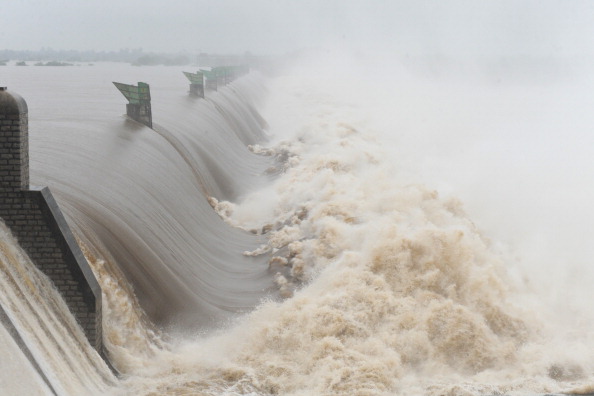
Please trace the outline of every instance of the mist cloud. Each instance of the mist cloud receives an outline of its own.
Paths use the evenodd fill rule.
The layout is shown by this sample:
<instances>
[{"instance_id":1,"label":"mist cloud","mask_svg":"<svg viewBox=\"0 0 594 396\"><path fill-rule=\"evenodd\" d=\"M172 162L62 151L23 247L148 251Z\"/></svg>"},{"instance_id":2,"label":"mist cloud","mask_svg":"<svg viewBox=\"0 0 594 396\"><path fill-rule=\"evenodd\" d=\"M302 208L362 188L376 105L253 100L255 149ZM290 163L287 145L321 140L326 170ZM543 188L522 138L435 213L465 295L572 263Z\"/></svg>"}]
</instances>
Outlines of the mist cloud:
<instances>
[{"instance_id":1,"label":"mist cloud","mask_svg":"<svg viewBox=\"0 0 594 396\"><path fill-rule=\"evenodd\" d=\"M84 2L71 0L24 0L3 2L0 18L0 49L36 49L40 48L114 50L125 48L142 48L148 51L174 52L179 51L199 52L280 54L307 48L324 48L345 47L354 49L403 54L450 54L456 56L511 55L523 54L567 56L592 56L594 7L591 2L550 0L542 1L392 1L328 0L324 1L258 0L249 1L233 0L211 1L163 0L89 0Z\"/></svg>"}]
</instances>

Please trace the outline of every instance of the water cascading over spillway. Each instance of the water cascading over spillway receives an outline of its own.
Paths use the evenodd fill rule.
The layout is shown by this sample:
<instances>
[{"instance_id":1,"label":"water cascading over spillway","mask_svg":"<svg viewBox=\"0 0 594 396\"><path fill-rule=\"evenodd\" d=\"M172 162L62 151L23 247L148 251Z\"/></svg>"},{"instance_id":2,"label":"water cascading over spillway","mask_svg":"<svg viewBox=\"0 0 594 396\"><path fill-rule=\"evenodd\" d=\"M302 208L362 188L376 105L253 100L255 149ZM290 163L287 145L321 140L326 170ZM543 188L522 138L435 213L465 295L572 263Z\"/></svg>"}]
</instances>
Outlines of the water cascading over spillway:
<instances>
[{"instance_id":1,"label":"water cascading over spillway","mask_svg":"<svg viewBox=\"0 0 594 396\"><path fill-rule=\"evenodd\" d=\"M55 106L31 108L31 153L32 184L50 185L68 219L89 254L102 257L124 273L144 309L152 320L162 325L190 325L194 329L212 326L232 313L253 307L269 290L272 284L264 258L245 257L242 253L261 244L260 237L226 225L208 203L208 198L233 199L262 182L263 173L270 164L267 160L250 152L246 146L264 139L263 125L249 102L241 96L258 95L258 79L249 77L202 100L189 98L180 79L180 90L161 89L160 81L152 82L154 131L122 116L122 98L100 78L90 83L82 93L75 76L70 87L62 86L56 90ZM33 98L30 102L34 107L35 98L20 86L20 92Z\"/></svg>"},{"instance_id":2,"label":"water cascading over spillway","mask_svg":"<svg viewBox=\"0 0 594 396\"><path fill-rule=\"evenodd\" d=\"M355 90L351 80L313 77L280 76L266 83L270 93L262 113L275 137L263 146L262 120L249 104L258 102L259 82L251 75L200 101L186 96L187 87L179 70L111 66L94 70L82 68L69 70L67 85L64 70L43 70L44 89L39 91L23 69L11 70L19 84L10 84L28 99L31 117L32 182L50 185L94 266L104 292L107 346L124 378L114 386L98 378L96 389L109 389L113 395L284 395L288 396L485 395L525 395L564 391L585 394L592 389L591 333L583 311L571 337L550 335L560 328L539 318L549 313L544 304L518 288L525 284L508 272L506 259L466 213L459 198L445 196L425 185L406 169L406 113L392 117L395 102L410 112L415 95L426 97L423 84L395 81L387 100L374 91L366 101L364 85ZM120 116L123 112L123 99L110 83L114 80L151 82L154 131ZM135 328L144 317L128 296L134 292L152 320L186 332L162 339L148 327L126 339L126 327ZM199 330L256 305L256 309L205 334ZM441 113L420 101L418 112L438 118ZM419 141L424 151L410 153L417 167L428 145ZM277 288L286 299L261 299ZM398 140L401 152L383 143ZM263 236L242 229L269 230ZM171 82L170 71L179 75L179 84ZM274 271L275 288L268 270ZM267 181L265 173L276 173Z\"/></svg>"}]
</instances>

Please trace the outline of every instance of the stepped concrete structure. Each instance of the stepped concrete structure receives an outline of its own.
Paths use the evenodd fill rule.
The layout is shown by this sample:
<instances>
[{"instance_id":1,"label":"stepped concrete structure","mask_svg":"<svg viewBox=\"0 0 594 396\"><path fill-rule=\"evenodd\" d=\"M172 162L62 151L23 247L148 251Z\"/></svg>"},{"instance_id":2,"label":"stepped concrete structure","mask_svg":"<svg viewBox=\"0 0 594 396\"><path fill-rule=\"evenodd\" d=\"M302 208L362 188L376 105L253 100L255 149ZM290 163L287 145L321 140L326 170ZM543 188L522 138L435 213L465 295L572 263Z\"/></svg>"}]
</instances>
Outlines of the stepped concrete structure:
<instances>
[{"instance_id":1,"label":"stepped concrete structure","mask_svg":"<svg viewBox=\"0 0 594 396\"><path fill-rule=\"evenodd\" d=\"M48 187L29 187L28 113L28 108L24 98L4 87L0 87L0 216L37 267L50 278L65 300L70 310L81 326L92 345L103 355L101 306L102 301L100 286L73 235L58 205Z\"/></svg>"}]
</instances>

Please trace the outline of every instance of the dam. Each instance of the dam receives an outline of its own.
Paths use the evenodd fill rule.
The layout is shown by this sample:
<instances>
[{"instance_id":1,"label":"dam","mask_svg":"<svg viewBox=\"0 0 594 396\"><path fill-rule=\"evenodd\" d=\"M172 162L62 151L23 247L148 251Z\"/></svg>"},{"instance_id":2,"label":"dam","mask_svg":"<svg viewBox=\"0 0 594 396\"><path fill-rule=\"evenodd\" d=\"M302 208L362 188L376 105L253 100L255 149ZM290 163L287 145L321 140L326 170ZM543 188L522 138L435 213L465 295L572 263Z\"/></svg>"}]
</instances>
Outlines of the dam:
<instances>
[{"instance_id":1,"label":"dam","mask_svg":"<svg viewBox=\"0 0 594 396\"><path fill-rule=\"evenodd\" d=\"M2 383L15 394L98 395L202 394L207 395L398 395L403 394L524 395L578 391L586 395L592 379L589 356L559 352L543 337L545 326L516 303L521 295L504 273L502 259L457 202L393 169L391 150L367 130L378 127L359 114L360 105L336 85L334 97L319 80L283 75L271 79L254 72L201 95L189 95L183 67L141 68L112 64L63 69L3 68L3 83L26 99L29 113L30 185L48 186L102 291L103 340L107 356L121 377L116 377L68 316L70 311L6 229L1 228L3 275L1 304L39 367L26 371L37 385L33 391L2 375ZM125 100L111 82L146 82L151 88L152 128L125 115ZM585 336L576 333L573 346L576 351ZM43 322L43 331L36 333L38 318ZM16 356L11 367L20 367Z\"/></svg>"}]
</instances>

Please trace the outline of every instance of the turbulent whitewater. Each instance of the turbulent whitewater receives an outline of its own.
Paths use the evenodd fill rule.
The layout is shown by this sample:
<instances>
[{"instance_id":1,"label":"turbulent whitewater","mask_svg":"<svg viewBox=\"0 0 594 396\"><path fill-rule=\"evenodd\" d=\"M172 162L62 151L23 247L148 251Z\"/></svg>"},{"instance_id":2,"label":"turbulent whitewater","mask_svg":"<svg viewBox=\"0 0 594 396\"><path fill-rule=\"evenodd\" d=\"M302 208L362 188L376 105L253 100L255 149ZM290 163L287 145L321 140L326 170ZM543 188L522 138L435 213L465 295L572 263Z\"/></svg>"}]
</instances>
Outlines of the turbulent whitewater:
<instances>
[{"instance_id":1,"label":"turbulent whitewater","mask_svg":"<svg viewBox=\"0 0 594 396\"><path fill-rule=\"evenodd\" d=\"M572 333L550 320L554 311L527 283L525 269L469 216L461 199L426 183L403 152L392 146L399 131L391 96L380 106L348 76L331 72L315 78L304 72L265 78L254 72L202 100L187 98L184 77L177 68L134 68L126 66L102 65L64 69L7 67L1 78L29 103L32 184L50 185L95 271L104 291L104 331L112 363L123 375L117 380L83 342L77 329L59 327L60 320L49 318L44 325L57 338L50 342L34 342L35 334L25 317L64 311L32 301L31 295L50 286L2 288L2 304L36 355L36 345L70 344L79 356L62 358L51 348L40 352L46 378L38 380L39 395L48 392L48 383L59 395L87 394L142 395L449 395L522 394L586 390L594 383L594 358L587 351L592 345L591 316L572 306L582 320L571 324ZM147 81L152 87L154 131L122 117L124 102L110 81ZM3 231L2 279L17 279L14 270L40 277L7 232ZM63 371L85 369L85 375L69 379ZM414 95L408 81L397 88ZM31 313L20 313L20 304L30 306ZM401 69L402 81L415 78ZM23 358L12 367L29 366ZM80 359L81 365L63 362Z\"/></svg>"}]
</instances>

